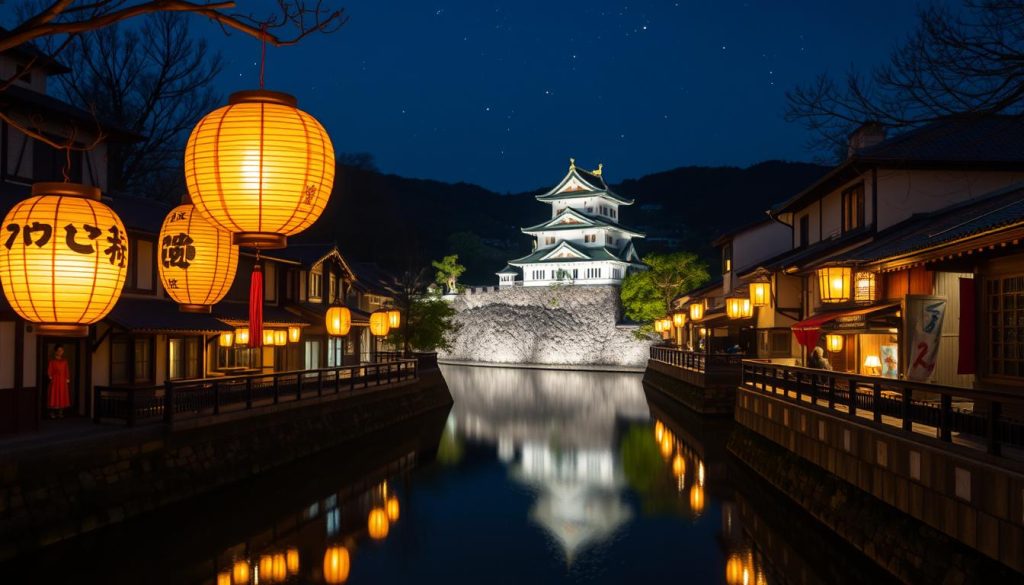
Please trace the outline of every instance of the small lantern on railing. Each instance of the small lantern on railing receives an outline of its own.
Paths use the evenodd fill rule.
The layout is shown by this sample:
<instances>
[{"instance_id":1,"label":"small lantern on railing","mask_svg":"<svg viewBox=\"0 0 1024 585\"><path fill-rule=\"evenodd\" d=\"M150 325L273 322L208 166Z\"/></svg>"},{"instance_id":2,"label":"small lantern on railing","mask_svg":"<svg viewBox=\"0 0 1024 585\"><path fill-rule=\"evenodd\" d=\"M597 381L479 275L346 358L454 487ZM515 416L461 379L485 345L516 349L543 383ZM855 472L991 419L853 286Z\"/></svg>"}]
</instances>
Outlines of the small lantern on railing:
<instances>
[{"instance_id":1,"label":"small lantern on railing","mask_svg":"<svg viewBox=\"0 0 1024 585\"><path fill-rule=\"evenodd\" d=\"M301 327L297 326L289 326L287 330L288 340L289 343L296 343L300 341L301 337Z\"/></svg>"},{"instance_id":2,"label":"small lantern on railing","mask_svg":"<svg viewBox=\"0 0 1024 585\"><path fill-rule=\"evenodd\" d=\"M673 323L676 328L682 328L686 323L686 314L681 312L676 312L672 317Z\"/></svg>"},{"instance_id":3,"label":"small lantern on railing","mask_svg":"<svg viewBox=\"0 0 1024 585\"><path fill-rule=\"evenodd\" d=\"M829 352L837 353L843 350L843 336L838 334L828 334L825 336L826 346Z\"/></svg>"},{"instance_id":4,"label":"small lantern on railing","mask_svg":"<svg viewBox=\"0 0 1024 585\"><path fill-rule=\"evenodd\" d=\"M389 327L391 329L396 329L400 326L401 320L401 312L397 309L391 309L387 311Z\"/></svg>"},{"instance_id":5,"label":"small lantern on railing","mask_svg":"<svg viewBox=\"0 0 1024 585\"><path fill-rule=\"evenodd\" d=\"M830 266L817 269L819 289L819 295L822 303L841 303L850 301L850 290L851 268L842 266Z\"/></svg>"},{"instance_id":6,"label":"small lantern on railing","mask_svg":"<svg viewBox=\"0 0 1024 585\"><path fill-rule=\"evenodd\" d=\"M274 330L268 329L263 329L263 346L267 347L275 345L275 337Z\"/></svg>"},{"instance_id":7,"label":"small lantern on railing","mask_svg":"<svg viewBox=\"0 0 1024 585\"><path fill-rule=\"evenodd\" d=\"M274 330L274 346L285 346L288 342L289 335L287 330L283 329Z\"/></svg>"},{"instance_id":8,"label":"small lantern on railing","mask_svg":"<svg viewBox=\"0 0 1024 585\"><path fill-rule=\"evenodd\" d=\"M753 307L765 307L770 306L771 298L771 284L767 281L757 281L749 283L749 296L750 302Z\"/></svg>"},{"instance_id":9,"label":"small lantern on railing","mask_svg":"<svg viewBox=\"0 0 1024 585\"><path fill-rule=\"evenodd\" d=\"M691 321L698 321L702 319L704 314L704 306L702 300L694 303L690 304L689 308Z\"/></svg>"},{"instance_id":10,"label":"small lantern on railing","mask_svg":"<svg viewBox=\"0 0 1024 585\"><path fill-rule=\"evenodd\" d=\"M234 340L236 344L241 345L248 345L250 336L248 327L241 327L235 329L234 336Z\"/></svg>"},{"instance_id":11,"label":"small lantern on railing","mask_svg":"<svg viewBox=\"0 0 1024 585\"><path fill-rule=\"evenodd\" d=\"M876 277L875 273L868 271L860 271L855 274L854 300L857 302L871 302L876 300Z\"/></svg>"},{"instance_id":12,"label":"small lantern on railing","mask_svg":"<svg viewBox=\"0 0 1024 585\"><path fill-rule=\"evenodd\" d=\"M726 312L729 318L736 319L748 318L752 316L752 308L750 299L747 297L730 297L726 299Z\"/></svg>"},{"instance_id":13,"label":"small lantern on railing","mask_svg":"<svg viewBox=\"0 0 1024 585\"><path fill-rule=\"evenodd\" d=\"M344 336L348 334L351 328L351 311L346 307L341 306L339 307L330 307L326 314L326 325L327 333L332 336Z\"/></svg>"},{"instance_id":14,"label":"small lantern on railing","mask_svg":"<svg viewBox=\"0 0 1024 585\"><path fill-rule=\"evenodd\" d=\"M374 336L381 337L387 335L390 329L389 323L389 319L387 311L378 310L370 314L369 325L370 331Z\"/></svg>"},{"instance_id":15,"label":"small lantern on railing","mask_svg":"<svg viewBox=\"0 0 1024 585\"><path fill-rule=\"evenodd\" d=\"M234 332L222 332L219 337L219 347L229 348L234 345L234 340L235 336Z\"/></svg>"}]
</instances>

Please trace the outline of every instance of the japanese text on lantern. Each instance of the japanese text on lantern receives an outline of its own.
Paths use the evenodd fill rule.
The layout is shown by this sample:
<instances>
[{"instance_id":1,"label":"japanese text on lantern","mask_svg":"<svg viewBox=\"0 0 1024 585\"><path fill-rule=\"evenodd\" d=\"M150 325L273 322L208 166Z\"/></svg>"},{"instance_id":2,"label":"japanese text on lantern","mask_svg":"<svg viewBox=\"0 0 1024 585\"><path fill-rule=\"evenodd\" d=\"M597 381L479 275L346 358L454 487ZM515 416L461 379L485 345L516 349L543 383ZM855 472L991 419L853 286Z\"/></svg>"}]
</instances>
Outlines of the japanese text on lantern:
<instances>
[{"instance_id":1,"label":"japanese text on lantern","mask_svg":"<svg viewBox=\"0 0 1024 585\"><path fill-rule=\"evenodd\" d=\"M194 240L186 233L179 233L175 235L167 235L162 238L161 245L161 262L165 268L175 267L183 269L188 269L191 263L195 259L196 253L196 248L194 245Z\"/></svg>"},{"instance_id":2,"label":"japanese text on lantern","mask_svg":"<svg viewBox=\"0 0 1024 585\"><path fill-rule=\"evenodd\" d=\"M99 247L108 258L111 265L125 266L126 237L117 226L111 226L105 230L108 235L101 239L104 230L94 225L68 223L63 227L65 246L73 252L84 255L95 254L97 249L93 242L100 239ZM10 251L19 240L19 234L25 248L34 245L41 248L47 245L53 236L54 229L51 224L36 221L29 224L10 223L4 227L9 234L3 245Z\"/></svg>"}]
</instances>

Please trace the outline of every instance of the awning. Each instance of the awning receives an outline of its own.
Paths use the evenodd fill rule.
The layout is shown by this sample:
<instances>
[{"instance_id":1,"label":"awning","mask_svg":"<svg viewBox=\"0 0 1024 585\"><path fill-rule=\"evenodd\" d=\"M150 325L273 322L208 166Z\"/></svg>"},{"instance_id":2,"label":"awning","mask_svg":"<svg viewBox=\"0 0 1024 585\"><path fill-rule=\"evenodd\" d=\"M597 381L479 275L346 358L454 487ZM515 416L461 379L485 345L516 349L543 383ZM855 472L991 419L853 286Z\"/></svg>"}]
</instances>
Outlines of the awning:
<instances>
[{"instance_id":1,"label":"awning","mask_svg":"<svg viewBox=\"0 0 1024 585\"><path fill-rule=\"evenodd\" d=\"M276 327L291 326L305 327L312 324L309 321L279 306L264 304L263 309L263 319L264 325ZM248 312L249 308L247 303L231 302L220 302L213 309L213 315L217 318L235 326L247 324L249 317Z\"/></svg>"},{"instance_id":2,"label":"awning","mask_svg":"<svg viewBox=\"0 0 1024 585\"><path fill-rule=\"evenodd\" d=\"M158 333L203 333L208 334L229 331L233 328L208 313L190 313L180 311L177 304L168 300L153 298L130 298L122 297L106 317L106 321L126 331Z\"/></svg>"},{"instance_id":3,"label":"awning","mask_svg":"<svg viewBox=\"0 0 1024 585\"><path fill-rule=\"evenodd\" d=\"M834 311L817 314L792 325L791 328L798 342L809 349L813 349L817 345L822 327L827 323L839 320L854 319L889 310L898 307L901 303L888 303L857 309Z\"/></svg>"}]
</instances>

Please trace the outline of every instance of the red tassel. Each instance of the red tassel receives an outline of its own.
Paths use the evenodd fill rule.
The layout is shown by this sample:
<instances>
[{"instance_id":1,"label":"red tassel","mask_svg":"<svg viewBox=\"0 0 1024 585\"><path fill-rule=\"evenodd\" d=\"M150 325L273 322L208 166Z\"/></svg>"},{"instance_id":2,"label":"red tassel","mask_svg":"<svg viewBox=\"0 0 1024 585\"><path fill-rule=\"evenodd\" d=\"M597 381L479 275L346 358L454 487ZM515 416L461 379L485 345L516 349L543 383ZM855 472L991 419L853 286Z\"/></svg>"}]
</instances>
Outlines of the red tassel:
<instances>
[{"instance_id":1,"label":"red tassel","mask_svg":"<svg viewBox=\"0 0 1024 585\"><path fill-rule=\"evenodd\" d=\"M263 301L263 293L264 289L262 267L258 260L254 265L251 279L249 301L249 338L248 347L253 348L261 347L263 343L263 313L262 309Z\"/></svg>"}]
</instances>

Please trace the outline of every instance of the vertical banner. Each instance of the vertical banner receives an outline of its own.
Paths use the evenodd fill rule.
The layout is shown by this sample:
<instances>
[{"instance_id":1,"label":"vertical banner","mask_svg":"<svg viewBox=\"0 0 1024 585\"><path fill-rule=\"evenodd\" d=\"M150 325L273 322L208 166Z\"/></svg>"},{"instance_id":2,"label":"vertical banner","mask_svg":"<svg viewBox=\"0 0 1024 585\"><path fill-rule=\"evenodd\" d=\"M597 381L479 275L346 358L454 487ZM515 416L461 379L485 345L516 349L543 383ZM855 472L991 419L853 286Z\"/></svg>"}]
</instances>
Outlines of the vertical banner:
<instances>
[{"instance_id":1,"label":"vertical banner","mask_svg":"<svg viewBox=\"0 0 1024 585\"><path fill-rule=\"evenodd\" d=\"M906 295L905 330L908 336L907 371L907 379L924 382L930 378L935 366L947 302L944 298L925 296Z\"/></svg>"},{"instance_id":2,"label":"vertical banner","mask_svg":"<svg viewBox=\"0 0 1024 585\"><path fill-rule=\"evenodd\" d=\"M960 301L959 338L959 349L957 374L976 374L976 297L975 280L971 278L959 278Z\"/></svg>"}]
</instances>

